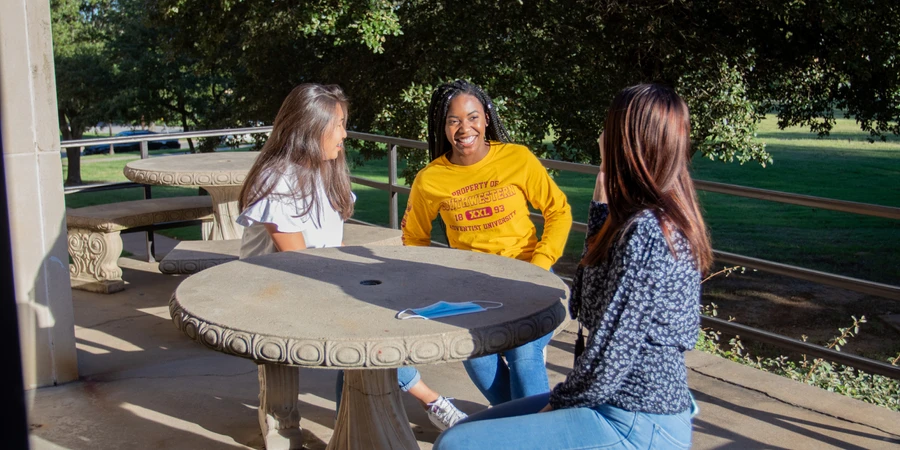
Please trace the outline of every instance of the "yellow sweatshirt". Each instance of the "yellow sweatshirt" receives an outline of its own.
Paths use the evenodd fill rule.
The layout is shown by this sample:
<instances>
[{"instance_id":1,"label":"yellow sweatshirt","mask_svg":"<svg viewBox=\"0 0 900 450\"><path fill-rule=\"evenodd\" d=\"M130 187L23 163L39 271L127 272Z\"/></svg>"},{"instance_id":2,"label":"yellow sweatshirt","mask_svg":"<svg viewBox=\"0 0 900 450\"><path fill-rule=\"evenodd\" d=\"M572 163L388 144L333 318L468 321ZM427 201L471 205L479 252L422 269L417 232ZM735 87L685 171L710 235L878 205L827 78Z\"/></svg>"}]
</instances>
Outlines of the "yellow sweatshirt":
<instances>
[{"instance_id":1,"label":"yellow sweatshirt","mask_svg":"<svg viewBox=\"0 0 900 450\"><path fill-rule=\"evenodd\" d=\"M524 146L491 141L488 155L476 164L468 166L454 165L444 155L432 162L418 173L413 184L406 211L401 224L403 245L430 246L432 222L439 212L446 226L447 237L452 248L470 250L510 257L529 262L548 270L562 254L572 222L571 209L564 194L550 177L538 159ZM535 227L529 217L528 203L541 212L545 221L543 233L539 242Z\"/></svg>"}]
</instances>

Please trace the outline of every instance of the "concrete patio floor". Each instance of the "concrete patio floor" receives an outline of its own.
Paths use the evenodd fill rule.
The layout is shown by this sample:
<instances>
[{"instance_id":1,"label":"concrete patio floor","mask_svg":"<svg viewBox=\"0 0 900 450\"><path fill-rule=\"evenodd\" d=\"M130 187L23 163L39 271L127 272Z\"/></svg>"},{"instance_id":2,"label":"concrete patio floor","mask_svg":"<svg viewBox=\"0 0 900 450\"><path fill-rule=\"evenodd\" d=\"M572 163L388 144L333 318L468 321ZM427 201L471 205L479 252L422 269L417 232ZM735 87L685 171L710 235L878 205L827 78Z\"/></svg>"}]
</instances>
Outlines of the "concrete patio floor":
<instances>
[{"instance_id":1,"label":"concrete patio floor","mask_svg":"<svg viewBox=\"0 0 900 450\"><path fill-rule=\"evenodd\" d=\"M157 265L132 258L120 258L127 290L109 296L73 290L80 381L28 392L32 449L128 449L162 448L169 449L264 448L256 416L258 386L254 362L212 351L184 336L170 321L167 304L172 291L184 278L159 274ZM698 352L688 353L689 381L701 410L694 423L694 449L784 448L789 449L863 449L900 448L900 414ZM308 449L324 449L333 431L335 370L302 369L301 376L301 415ZM468 378L460 363L419 367L424 380L437 391L454 398L460 409L472 414L486 407L486 402ZM571 367L574 333L564 330L549 345L547 366L551 387L562 380ZM412 396L403 395L411 426L422 449L430 449L438 434ZM140 254L142 234L126 235L126 250ZM160 236L157 245L159 255L171 249L172 241Z\"/></svg>"}]
</instances>

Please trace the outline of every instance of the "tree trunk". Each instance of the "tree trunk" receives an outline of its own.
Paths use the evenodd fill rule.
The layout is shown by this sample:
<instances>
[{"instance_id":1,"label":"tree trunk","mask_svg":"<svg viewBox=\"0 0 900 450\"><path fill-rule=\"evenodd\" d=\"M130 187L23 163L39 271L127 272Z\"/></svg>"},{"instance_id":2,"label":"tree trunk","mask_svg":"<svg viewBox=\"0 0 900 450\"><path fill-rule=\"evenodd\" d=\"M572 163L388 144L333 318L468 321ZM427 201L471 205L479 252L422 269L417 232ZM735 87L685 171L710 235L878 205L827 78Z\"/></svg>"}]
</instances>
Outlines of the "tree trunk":
<instances>
[{"instance_id":1,"label":"tree trunk","mask_svg":"<svg viewBox=\"0 0 900 450\"><path fill-rule=\"evenodd\" d=\"M74 186L83 184L80 171L80 153L83 147L68 148L67 150L68 171L65 186Z\"/></svg>"},{"instance_id":2,"label":"tree trunk","mask_svg":"<svg viewBox=\"0 0 900 450\"><path fill-rule=\"evenodd\" d=\"M188 146L189 144L190 153L192 154L196 153L196 151L194 143L192 138L187 138ZM187 118L183 114L183 131L185 132L189 131L190 128L187 122Z\"/></svg>"},{"instance_id":3,"label":"tree trunk","mask_svg":"<svg viewBox=\"0 0 900 450\"><path fill-rule=\"evenodd\" d=\"M82 147L68 148L66 152L68 167L67 175L65 183L66 186L73 186L83 184L80 169L80 159ZM84 133L80 130L72 129L64 112L58 110L59 125L63 140L70 140L81 139Z\"/></svg>"}]
</instances>

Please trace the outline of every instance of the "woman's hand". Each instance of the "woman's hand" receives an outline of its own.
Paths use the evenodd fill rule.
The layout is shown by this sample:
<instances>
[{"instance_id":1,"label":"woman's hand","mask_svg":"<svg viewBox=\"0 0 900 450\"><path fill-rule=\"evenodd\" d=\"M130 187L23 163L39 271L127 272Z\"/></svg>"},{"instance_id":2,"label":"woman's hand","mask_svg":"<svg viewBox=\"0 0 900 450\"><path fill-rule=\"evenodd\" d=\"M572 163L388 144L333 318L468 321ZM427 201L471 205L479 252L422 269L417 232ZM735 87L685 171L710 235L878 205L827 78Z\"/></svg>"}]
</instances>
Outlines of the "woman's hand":
<instances>
[{"instance_id":1,"label":"woman's hand","mask_svg":"<svg viewBox=\"0 0 900 450\"><path fill-rule=\"evenodd\" d=\"M552 411L555 409L548 403L545 407L540 410L539 413L547 412Z\"/></svg>"}]
</instances>

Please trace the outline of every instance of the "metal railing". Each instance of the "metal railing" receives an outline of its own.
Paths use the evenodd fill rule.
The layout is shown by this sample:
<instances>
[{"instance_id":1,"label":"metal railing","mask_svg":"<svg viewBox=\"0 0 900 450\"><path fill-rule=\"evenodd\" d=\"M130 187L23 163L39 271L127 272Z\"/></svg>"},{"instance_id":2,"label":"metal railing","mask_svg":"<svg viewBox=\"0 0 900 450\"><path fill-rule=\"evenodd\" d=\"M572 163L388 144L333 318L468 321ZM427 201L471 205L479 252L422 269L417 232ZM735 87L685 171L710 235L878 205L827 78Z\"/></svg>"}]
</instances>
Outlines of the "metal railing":
<instances>
[{"instance_id":1,"label":"metal railing","mask_svg":"<svg viewBox=\"0 0 900 450\"><path fill-rule=\"evenodd\" d=\"M759 329L712 317L701 316L701 325L751 339L780 346L895 379L900 379L900 367L874 360L840 352ZM849 213L900 220L900 208L823 198L700 180L695 180L695 187L699 190ZM763 271L896 300L900 300L900 286L880 283L714 250L714 256L720 262L744 266ZM351 179L354 183L389 192L389 222L391 228L399 229L399 194L409 194L410 188L398 184L397 151L398 147L427 150L427 142L356 132L348 132L348 139L388 144L389 179L386 183L352 175ZM270 132L272 127L247 128L198 131L62 142L62 148L72 148L90 145L141 142L141 158L148 157L147 142L153 140L240 135ZM599 166L541 159L543 166L552 169L595 175L599 172ZM122 182L67 188L66 193L134 187L136 183ZM587 232L586 223L574 222L572 230ZM531 213L531 217L538 222L544 221L540 214Z\"/></svg>"}]
</instances>

